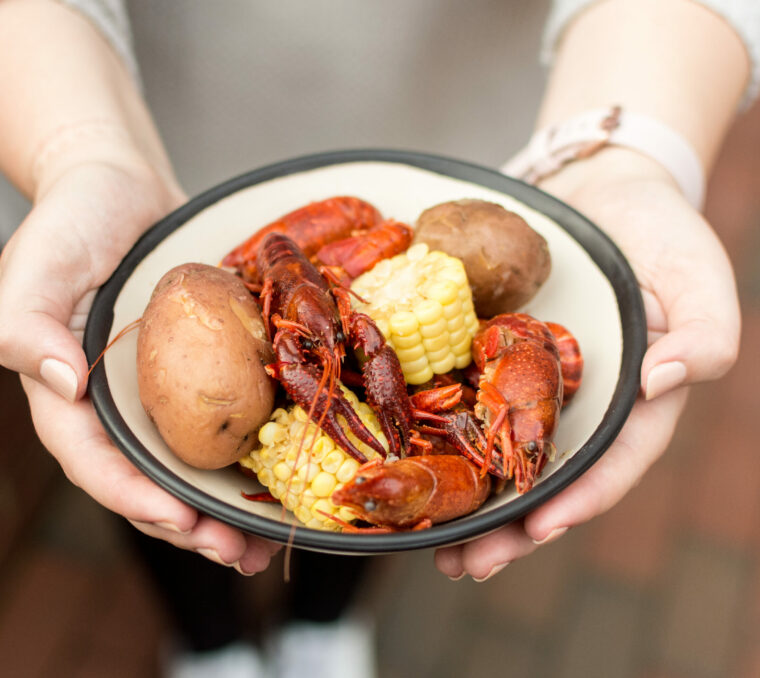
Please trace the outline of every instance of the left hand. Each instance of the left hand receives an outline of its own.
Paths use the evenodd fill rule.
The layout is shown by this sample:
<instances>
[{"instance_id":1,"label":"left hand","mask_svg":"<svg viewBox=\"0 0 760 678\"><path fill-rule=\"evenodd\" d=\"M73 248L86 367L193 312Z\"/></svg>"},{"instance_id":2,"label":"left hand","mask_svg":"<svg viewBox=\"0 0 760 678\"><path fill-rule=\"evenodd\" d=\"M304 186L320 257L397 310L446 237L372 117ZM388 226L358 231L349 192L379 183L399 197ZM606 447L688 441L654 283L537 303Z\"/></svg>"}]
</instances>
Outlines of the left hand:
<instances>
[{"instance_id":1,"label":"left hand","mask_svg":"<svg viewBox=\"0 0 760 678\"><path fill-rule=\"evenodd\" d=\"M498 572L508 563L561 536L568 529L607 511L626 495L667 448L686 400L686 385L722 376L735 361L739 346L740 313L732 268L720 241L705 220L687 202L659 164L633 151L610 147L591 158L566 167L540 186L578 209L609 234L629 260L642 290L650 342L641 367L641 394L621 432L599 461L574 483L523 519L471 542L437 550L435 563L441 572L455 579L467 574L480 581Z\"/></svg>"}]
</instances>

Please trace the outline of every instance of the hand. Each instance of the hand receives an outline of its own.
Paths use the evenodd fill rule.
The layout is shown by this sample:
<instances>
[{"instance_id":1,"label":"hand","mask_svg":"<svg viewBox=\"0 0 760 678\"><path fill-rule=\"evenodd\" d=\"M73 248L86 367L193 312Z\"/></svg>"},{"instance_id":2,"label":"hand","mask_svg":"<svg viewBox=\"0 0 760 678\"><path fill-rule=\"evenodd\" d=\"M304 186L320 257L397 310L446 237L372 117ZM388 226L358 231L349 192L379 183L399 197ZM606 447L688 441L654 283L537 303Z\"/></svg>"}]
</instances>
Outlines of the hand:
<instances>
[{"instance_id":1,"label":"hand","mask_svg":"<svg viewBox=\"0 0 760 678\"><path fill-rule=\"evenodd\" d=\"M560 536L568 529L608 510L639 482L644 473L666 449L686 400L686 385L722 376L734 362L738 351L740 319L733 272L722 245L704 219L687 203L665 171L656 163L631 151L614 148L568 167L543 183L541 187L574 206L607 232L626 255L638 279L644 300L650 342L641 369L642 394L618 437L600 460L574 483L521 521L466 544L440 549L436 554L436 566L453 579L468 574L479 581L493 574L509 562Z\"/></svg>"},{"instance_id":2,"label":"hand","mask_svg":"<svg viewBox=\"0 0 760 678\"><path fill-rule=\"evenodd\" d=\"M73 166L54 180L35 201L32 211L3 250L0 259L0 364L21 373L38 436L61 465L69 479L106 507L130 520L139 530L183 548L196 550L213 560L229 564L248 574L264 570L278 546L247 535L198 513L157 486L134 467L109 440L86 394L88 364L80 343L84 325L96 289L103 284L143 231L185 199L180 190L144 166L94 162Z\"/></svg>"}]
</instances>

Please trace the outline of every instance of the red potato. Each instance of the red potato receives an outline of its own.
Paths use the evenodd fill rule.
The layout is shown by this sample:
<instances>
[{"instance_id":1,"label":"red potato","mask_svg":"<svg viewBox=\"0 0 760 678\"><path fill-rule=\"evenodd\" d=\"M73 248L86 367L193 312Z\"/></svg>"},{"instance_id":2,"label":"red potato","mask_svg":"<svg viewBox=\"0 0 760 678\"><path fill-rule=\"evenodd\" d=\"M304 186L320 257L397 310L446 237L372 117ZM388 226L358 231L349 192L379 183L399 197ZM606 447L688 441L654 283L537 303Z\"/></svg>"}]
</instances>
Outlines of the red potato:
<instances>
[{"instance_id":1,"label":"red potato","mask_svg":"<svg viewBox=\"0 0 760 678\"><path fill-rule=\"evenodd\" d=\"M268 419L274 404L275 384L263 367L274 359L258 307L250 293L236 276L221 269L202 264L188 263L177 267L165 274L157 285L143 316L138 337L137 364L140 398L143 406L169 448L183 461L198 468L215 469L229 465L250 452L257 442L257 431Z\"/></svg>"},{"instance_id":2,"label":"red potato","mask_svg":"<svg viewBox=\"0 0 760 678\"><path fill-rule=\"evenodd\" d=\"M472 290L473 302L478 316L488 318L518 309L531 299L548 277L551 270L551 260L547 243L521 216L495 203L473 199L464 199L438 204L424 211L417 220L414 241L427 243L431 250L439 250L462 259Z\"/></svg>"}]
</instances>

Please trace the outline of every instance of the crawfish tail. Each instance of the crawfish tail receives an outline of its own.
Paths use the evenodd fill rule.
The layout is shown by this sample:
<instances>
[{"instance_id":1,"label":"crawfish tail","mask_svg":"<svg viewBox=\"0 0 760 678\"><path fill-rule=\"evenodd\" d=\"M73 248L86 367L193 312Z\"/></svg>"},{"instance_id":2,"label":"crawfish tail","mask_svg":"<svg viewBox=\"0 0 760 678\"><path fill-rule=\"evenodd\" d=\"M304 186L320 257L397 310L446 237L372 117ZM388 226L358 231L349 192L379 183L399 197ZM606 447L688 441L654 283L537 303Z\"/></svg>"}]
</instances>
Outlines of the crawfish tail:
<instances>
[{"instance_id":1,"label":"crawfish tail","mask_svg":"<svg viewBox=\"0 0 760 678\"><path fill-rule=\"evenodd\" d=\"M337 266L343 269L351 279L355 278L374 267L380 260L392 257L406 250L410 245L413 235L413 231L408 225L394 221L386 221L359 235L332 242L325 245L318 250L315 257L318 263L328 266Z\"/></svg>"},{"instance_id":2,"label":"crawfish tail","mask_svg":"<svg viewBox=\"0 0 760 678\"><path fill-rule=\"evenodd\" d=\"M584 362L577 340L568 329L558 323L548 322L546 323L556 340L559 352L563 382L563 398L562 403L563 407L568 403L580 386L582 377Z\"/></svg>"},{"instance_id":3,"label":"crawfish tail","mask_svg":"<svg viewBox=\"0 0 760 678\"><path fill-rule=\"evenodd\" d=\"M355 197L339 196L311 203L285 215L257 231L244 242L236 247L223 258L221 265L235 267L247 279L256 282L258 278L256 256L263 239L269 234L275 232L287 235L302 249L307 257L311 257L324 245L339 239L346 238L373 227L382 221L379 211L369 203Z\"/></svg>"}]
</instances>

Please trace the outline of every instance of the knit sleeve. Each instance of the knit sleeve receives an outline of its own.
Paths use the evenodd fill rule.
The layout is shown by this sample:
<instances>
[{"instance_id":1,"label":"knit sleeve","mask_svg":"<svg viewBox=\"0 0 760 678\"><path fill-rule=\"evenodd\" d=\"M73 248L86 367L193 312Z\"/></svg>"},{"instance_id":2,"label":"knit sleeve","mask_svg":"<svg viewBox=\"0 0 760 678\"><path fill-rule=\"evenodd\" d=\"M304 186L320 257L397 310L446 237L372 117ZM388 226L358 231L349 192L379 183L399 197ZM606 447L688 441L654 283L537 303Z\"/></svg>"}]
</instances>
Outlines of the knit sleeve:
<instances>
[{"instance_id":1,"label":"knit sleeve","mask_svg":"<svg viewBox=\"0 0 760 678\"><path fill-rule=\"evenodd\" d=\"M124 0L57 0L63 4L77 11L92 23L109 43L121 59L132 76L139 84L139 71L132 44L132 38L129 20Z\"/></svg>"},{"instance_id":2,"label":"knit sleeve","mask_svg":"<svg viewBox=\"0 0 760 678\"><path fill-rule=\"evenodd\" d=\"M751 62L751 76L743 95L741 108L746 109L755 101L760 93L760 0L693 0L715 12L731 25L743 42ZM572 20L585 9L599 0L554 0L545 26L542 47L542 60L547 64L551 63L557 46L565 30Z\"/></svg>"}]
</instances>

